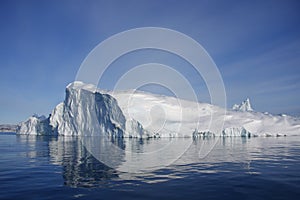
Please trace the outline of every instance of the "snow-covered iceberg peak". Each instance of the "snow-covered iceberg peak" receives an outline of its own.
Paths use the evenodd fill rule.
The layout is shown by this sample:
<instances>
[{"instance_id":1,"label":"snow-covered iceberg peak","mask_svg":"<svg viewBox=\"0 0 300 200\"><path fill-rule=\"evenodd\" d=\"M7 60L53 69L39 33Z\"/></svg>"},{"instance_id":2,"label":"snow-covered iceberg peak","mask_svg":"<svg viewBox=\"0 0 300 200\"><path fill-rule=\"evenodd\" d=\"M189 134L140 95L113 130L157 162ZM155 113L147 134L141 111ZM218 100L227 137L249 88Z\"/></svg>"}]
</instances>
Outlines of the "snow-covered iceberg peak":
<instances>
[{"instance_id":1,"label":"snow-covered iceberg peak","mask_svg":"<svg viewBox=\"0 0 300 200\"><path fill-rule=\"evenodd\" d=\"M245 112L246 111L253 111L252 107L251 106L250 99L248 98L240 104L234 104L232 108L233 110L237 111L241 111Z\"/></svg>"},{"instance_id":2,"label":"snow-covered iceberg peak","mask_svg":"<svg viewBox=\"0 0 300 200\"><path fill-rule=\"evenodd\" d=\"M97 91L97 87L95 85L91 84L84 83L80 81L75 81L70 83L69 83L66 88L66 90L72 89L77 90L81 90L81 89L89 91L94 93L95 92Z\"/></svg>"}]
</instances>

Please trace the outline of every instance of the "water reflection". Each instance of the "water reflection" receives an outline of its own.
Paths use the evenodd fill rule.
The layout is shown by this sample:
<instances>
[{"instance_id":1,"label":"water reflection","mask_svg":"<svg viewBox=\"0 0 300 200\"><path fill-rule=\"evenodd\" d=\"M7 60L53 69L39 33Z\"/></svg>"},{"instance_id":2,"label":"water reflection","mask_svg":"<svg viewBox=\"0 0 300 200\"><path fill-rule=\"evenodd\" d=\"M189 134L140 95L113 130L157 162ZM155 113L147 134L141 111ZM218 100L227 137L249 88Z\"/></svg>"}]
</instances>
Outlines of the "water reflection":
<instances>
[{"instance_id":1,"label":"water reflection","mask_svg":"<svg viewBox=\"0 0 300 200\"><path fill-rule=\"evenodd\" d=\"M266 169L278 168L282 167L282 170L287 170L291 168L292 163L299 159L300 137L264 138L241 138L237 137L219 138L198 138L194 140L190 138L154 139L145 140L135 139L127 139L109 140L109 138L91 138L65 137L17 136L17 142L29 147L24 156L31 158L48 158L50 163L62 167L62 173L65 185L73 187L108 187L110 182L114 185L126 183L127 184L135 180L134 184L141 182L154 183L179 178L185 178L194 174L207 174L226 173L231 172L249 174L261 174ZM132 168L135 170L147 166L158 166L166 160L172 157L172 152L170 147L174 148L175 155L178 145L191 143L187 150L177 159L168 166L152 171L145 171L142 173L133 173L121 172L125 169ZM173 142L171 146L169 145L169 154L162 154L159 157L160 151L156 154L143 154L143 152L152 152L169 144ZM109 167L95 158L101 158L102 160L109 161L113 168ZM142 163L138 166L134 166L133 163ZM121 154L118 149L124 150Z\"/></svg>"},{"instance_id":2,"label":"water reflection","mask_svg":"<svg viewBox=\"0 0 300 200\"><path fill-rule=\"evenodd\" d=\"M26 146L26 151L23 152L24 156L32 159L40 157L47 157L49 156L48 143L53 140L57 140L56 139L55 137L42 136L26 135L16 135L16 142L23 145L25 148Z\"/></svg>"},{"instance_id":3,"label":"water reflection","mask_svg":"<svg viewBox=\"0 0 300 200\"><path fill-rule=\"evenodd\" d=\"M51 141L49 143L49 149L51 161L54 164L61 165L63 168L63 176L66 185L74 187L91 187L96 185L101 184L107 180L118 176L115 170L106 166L93 157L85 148L81 143L81 139L74 137L58 137L57 140Z\"/></svg>"},{"instance_id":4,"label":"water reflection","mask_svg":"<svg viewBox=\"0 0 300 200\"><path fill-rule=\"evenodd\" d=\"M99 160L103 163L112 168L116 169L121 172L140 173L144 173L148 171L156 170L170 165L180 158L185 151L189 148L192 142L192 138L175 138L143 139L145 140L128 138L116 140L109 137L102 136L100 137L95 136L93 137L85 137L81 138L82 143L86 148L95 158Z\"/></svg>"}]
</instances>

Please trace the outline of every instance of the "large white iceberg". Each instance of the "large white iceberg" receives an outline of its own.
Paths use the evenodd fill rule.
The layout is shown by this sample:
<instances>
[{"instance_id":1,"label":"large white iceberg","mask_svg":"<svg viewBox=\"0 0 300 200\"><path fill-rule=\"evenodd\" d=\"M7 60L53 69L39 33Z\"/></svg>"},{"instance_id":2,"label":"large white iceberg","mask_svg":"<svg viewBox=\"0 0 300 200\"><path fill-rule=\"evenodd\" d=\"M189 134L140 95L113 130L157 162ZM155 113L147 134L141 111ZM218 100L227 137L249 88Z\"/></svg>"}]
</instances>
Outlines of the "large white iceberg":
<instances>
[{"instance_id":1,"label":"large white iceberg","mask_svg":"<svg viewBox=\"0 0 300 200\"><path fill-rule=\"evenodd\" d=\"M98 89L93 85L80 82L75 82L68 85L66 89L66 96L64 102L57 105L48 118L31 117L25 122L21 123L18 132L20 134L33 134L84 135L95 135L104 134L114 137L135 137L139 138L158 137L190 137L213 136L261 136L300 135L300 120L289 116L271 115L252 111L250 101L246 100L239 108L240 110L253 112L239 112L227 110L211 104L187 101L167 96L157 95L139 91L102 91ZM222 129L218 129L214 124L222 125Z\"/></svg>"},{"instance_id":2,"label":"large white iceberg","mask_svg":"<svg viewBox=\"0 0 300 200\"><path fill-rule=\"evenodd\" d=\"M68 85L66 89L66 96L65 101L57 105L49 118L50 124L53 128L54 133L61 135L97 135L101 132L113 137L122 137L131 136L140 137L147 134L146 132L140 124L135 120L126 119L115 98L108 94L103 94L96 90L96 88L92 85L84 84L80 82L75 82Z\"/></svg>"}]
</instances>

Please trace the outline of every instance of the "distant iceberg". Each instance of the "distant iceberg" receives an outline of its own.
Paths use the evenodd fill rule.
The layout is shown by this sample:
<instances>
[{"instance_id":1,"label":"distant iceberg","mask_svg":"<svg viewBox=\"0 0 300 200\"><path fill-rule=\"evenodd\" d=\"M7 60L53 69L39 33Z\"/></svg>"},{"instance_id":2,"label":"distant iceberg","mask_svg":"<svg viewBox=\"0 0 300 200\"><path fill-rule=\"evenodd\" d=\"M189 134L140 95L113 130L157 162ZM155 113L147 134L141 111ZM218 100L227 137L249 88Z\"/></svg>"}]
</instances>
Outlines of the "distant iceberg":
<instances>
[{"instance_id":1,"label":"distant iceberg","mask_svg":"<svg viewBox=\"0 0 300 200\"><path fill-rule=\"evenodd\" d=\"M133 137L138 138L161 137L192 137L215 136L238 136L242 137L263 136L300 135L300 120L289 116L275 116L253 111L249 99L238 105L234 106L234 110L245 111L252 111L254 112L238 112L224 109L217 106L205 103L193 102L172 97L159 95L138 91L102 91L98 89L93 85L80 82L73 82L67 86L65 101L57 105L48 118L44 117L34 116L30 117L27 121L21 123L17 131L18 134L46 135L86 135L88 136L104 134L111 137ZM211 123L212 115L217 122L223 122L221 131L215 128Z\"/></svg>"},{"instance_id":2,"label":"distant iceberg","mask_svg":"<svg viewBox=\"0 0 300 200\"><path fill-rule=\"evenodd\" d=\"M233 110L238 111L242 111L244 112L249 111L253 111L250 101L250 99L248 98L240 104L234 104L232 108Z\"/></svg>"},{"instance_id":3,"label":"distant iceberg","mask_svg":"<svg viewBox=\"0 0 300 200\"><path fill-rule=\"evenodd\" d=\"M49 124L49 119L42 115L43 116L37 116L39 115L35 114L34 115L30 117L25 121L20 123L17 129L17 133L25 134L38 135L52 135L52 128Z\"/></svg>"}]
</instances>

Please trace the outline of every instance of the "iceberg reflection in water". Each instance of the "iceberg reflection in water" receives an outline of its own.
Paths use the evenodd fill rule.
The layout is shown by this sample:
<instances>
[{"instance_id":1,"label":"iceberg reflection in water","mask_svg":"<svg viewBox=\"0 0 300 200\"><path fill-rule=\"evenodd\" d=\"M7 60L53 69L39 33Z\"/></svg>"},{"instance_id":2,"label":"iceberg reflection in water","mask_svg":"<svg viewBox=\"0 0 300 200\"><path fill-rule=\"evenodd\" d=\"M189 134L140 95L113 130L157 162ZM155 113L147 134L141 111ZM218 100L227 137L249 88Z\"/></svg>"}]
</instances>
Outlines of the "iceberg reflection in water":
<instances>
[{"instance_id":1,"label":"iceberg reflection in water","mask_svg":"<svg viewBox=\"0 0 300 200\"><path fill-rule=\"evenodd\" d=\"M31 158L39 157L48 158L51 164L62 167L62 174L65 185L73 187L126 187L131 184L139 185L162 182L181 179L190 179L195 180L191 177L198 176L207 179L206 175L229 176L225 174L239 174L239 176L250 175L258 175L263 174L264 178L269 176L273 179L279 179L286 174L291 173L295 175L295 179L299 176L298 167L295 167L295 163L299 162L300 137L260 138L243 138L237 137L217 138L186 138L130 139L111 139L103 137L86 137L82 138L78 137L66 137L16 136L18 141L30 147L30 151L27 151L24 155ZM172 147L176 155L176 150L180 148L180 144L189 144L188 149L177 159L173 160ZM156 168L153 171L143 170L150 166L162 166L162 168ZM169 144L168 154L161 152ZM110 161L110 167L98 160ZM273 176L274 169L281 175ZM132 169L131 173L125 172L128 168ZM167 161L172 161L170 165L166 165ZM291 182L296 181L291 177ZM150 152L149 154L142 152Z\"/></svg>"},{"instance_id":2,"label":"iceberg reflection in water","mask_svg":"<svg viewBox=\"0 0 300 200\"><path fill-rule=\"evenodd\" d=\"M64 183L69 186L76 187L92 187L101 183L108 179L110 179L118 176L115 170L108 167L93 157L85 148L81 143L80 138L72 137L58 137L57 140L53 140L49 142L49 150L51 161L54 164L61 165L63 168L63 173Z\"/></svg>"},{"instance_id":3,"label":"iceberg reflection in water","mask_svg":"<svg viewBox=\"0 0 300 200\"><path fill-rule=\"evenodd\" d=\"M81 137L82 143L91 154L97 159L108 166L122 172L139 173L143 173L147 171L151 171L166 167L172 164L178 160L182 155L189 148L192 143L192 138L156 138L148 139L126 138L113 138L105 136L92 136L90 137Z\"/></svg>"}]
</instances>

